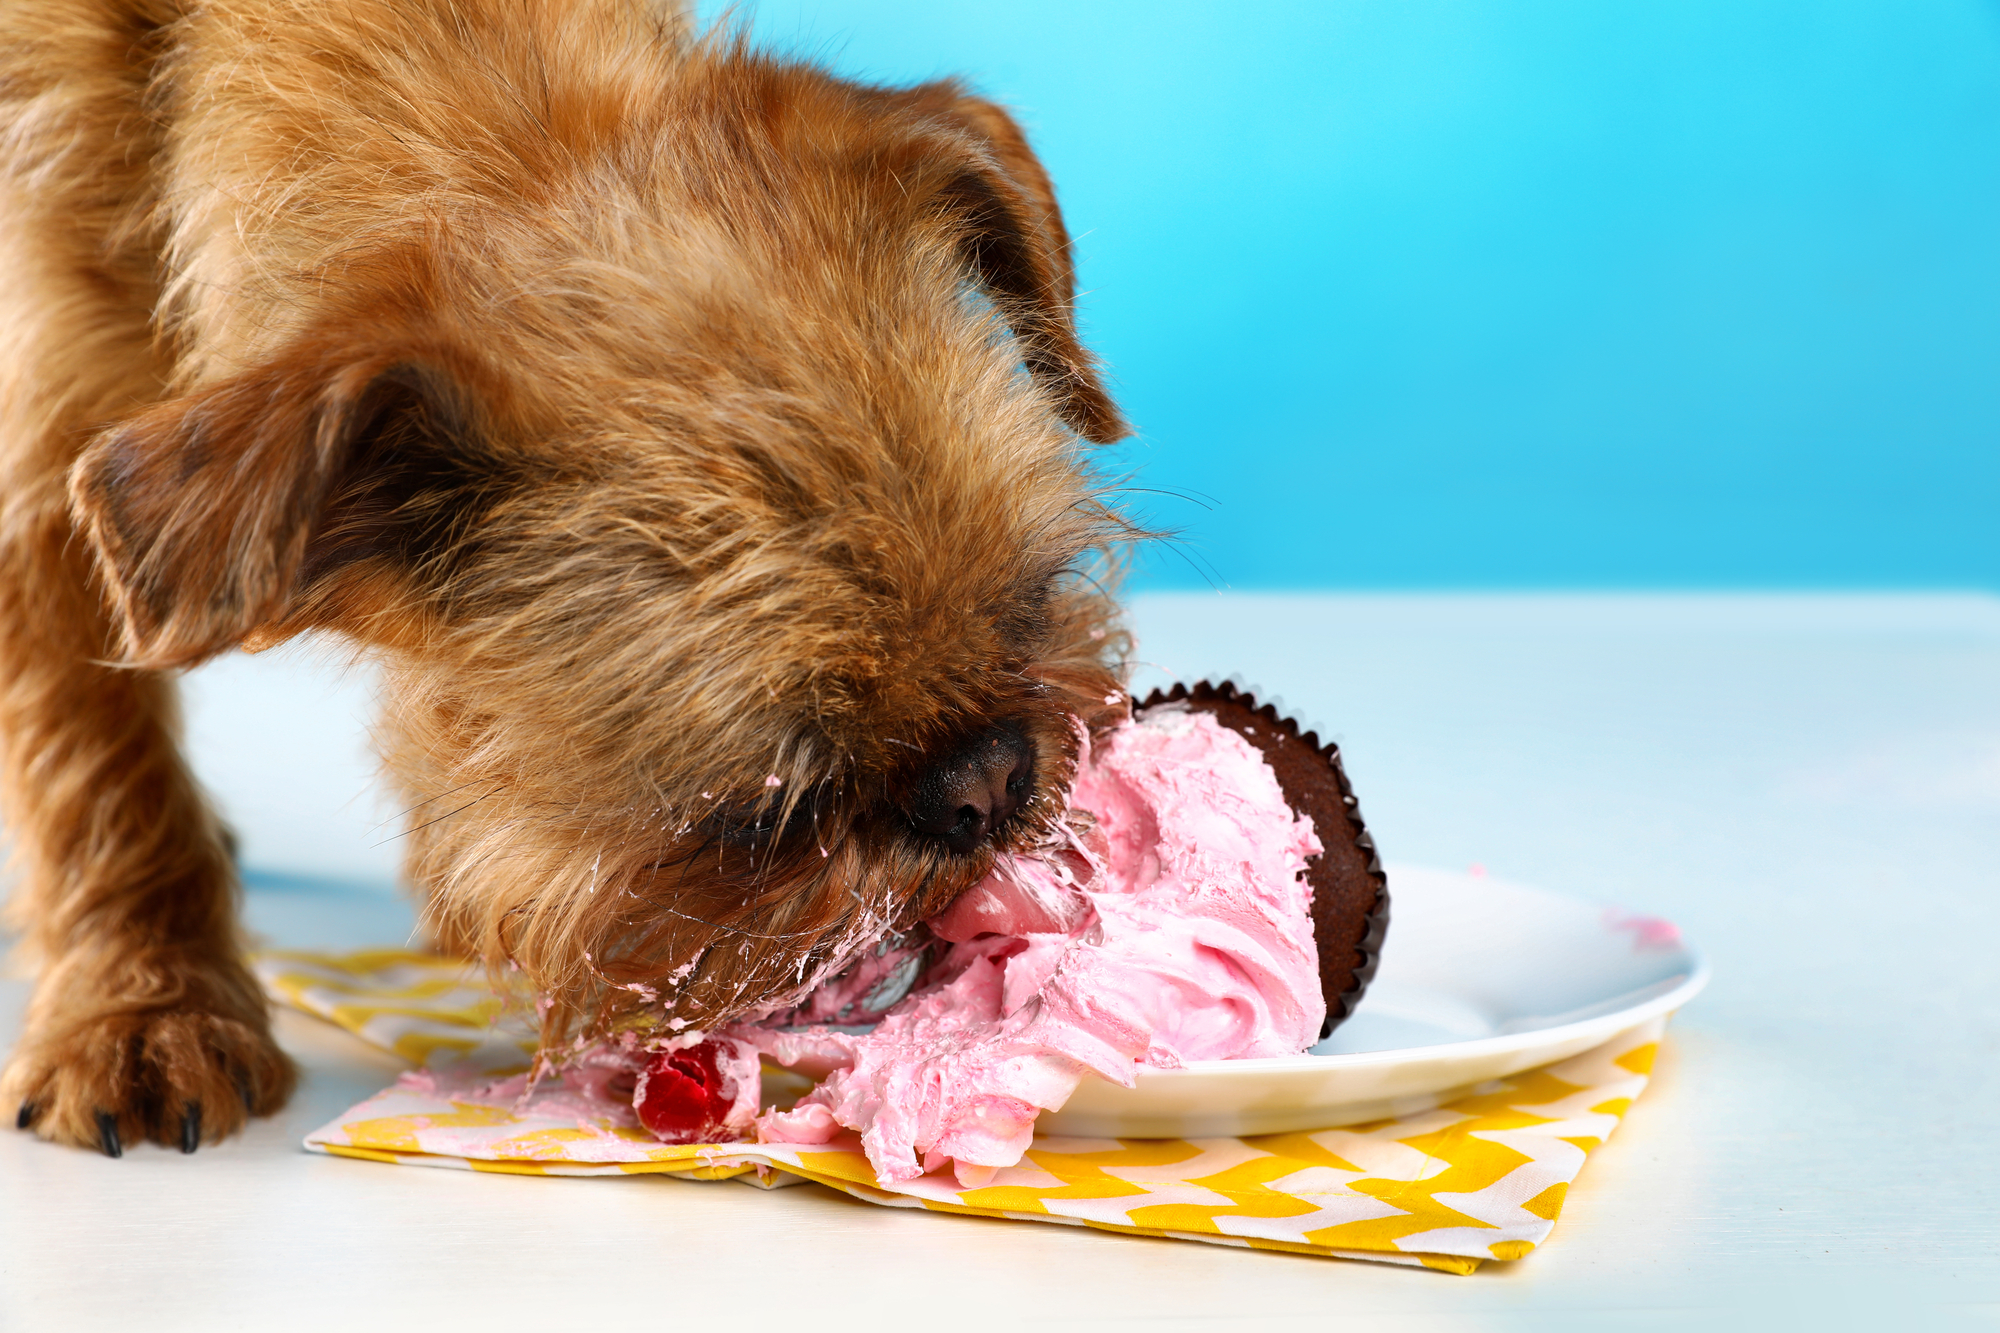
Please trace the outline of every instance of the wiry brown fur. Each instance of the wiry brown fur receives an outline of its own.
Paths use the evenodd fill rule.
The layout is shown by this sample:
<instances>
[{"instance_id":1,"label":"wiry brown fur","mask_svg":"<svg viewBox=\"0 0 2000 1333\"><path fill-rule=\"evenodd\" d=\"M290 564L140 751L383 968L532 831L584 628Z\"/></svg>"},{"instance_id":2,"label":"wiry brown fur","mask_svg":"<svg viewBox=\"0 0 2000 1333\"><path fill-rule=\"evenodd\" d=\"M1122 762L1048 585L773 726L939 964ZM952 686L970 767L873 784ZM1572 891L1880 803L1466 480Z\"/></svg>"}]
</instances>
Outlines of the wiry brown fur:
<instances>
[{"instance_id":1,"label":"wiry brown fur","mask_svg":"<svg viewBox=\"0 0 2000 1333\"><path fill-rule=\"evenodd\" d=\"M182 1140L193 1104L210 1139L281 1103L293 1078L239 957L226 841L174 748L170 670L314 629L342 634L382 659L390 686L383 752L410 805L410 872L440 943L522 969L552 997L551 1040L640 1014L698 1025L784 998L874 933L930 914L983 873L993 848L959 856L912 830L911 784L987 726L1005 723L1034 746L1034 796L998 842L1023 844L1053 819L1074 749L1073 715L1097 725L1117 714L1113 610L1088 575L1123 533L1081 446L1123 431L1073 330L1068 242L1046 177L1005 113L947 83L885 91L691 35L679 10L605 0L7 0L0 68L0 469L0 706L7 808L22 879L15 906L45 969L0 1095L51 1138Z\"/></svg>"}]
</instances>

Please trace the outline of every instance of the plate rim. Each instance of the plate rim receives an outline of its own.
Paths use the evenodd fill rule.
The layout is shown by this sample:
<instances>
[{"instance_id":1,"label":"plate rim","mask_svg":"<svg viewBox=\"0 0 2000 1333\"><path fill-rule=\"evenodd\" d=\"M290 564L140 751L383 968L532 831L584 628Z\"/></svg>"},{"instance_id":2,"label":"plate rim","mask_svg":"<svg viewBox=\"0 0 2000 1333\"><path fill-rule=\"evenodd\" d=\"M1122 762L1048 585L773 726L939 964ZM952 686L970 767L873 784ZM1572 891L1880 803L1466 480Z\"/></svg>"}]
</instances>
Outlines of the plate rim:
<instances>
[{"instance_id":1,"label":"plate rim","mask_svg":"<svg viewBox=\"0 0 2000 1333\"><path fill-rule=\"evenodd\" d=\"M1234 1075L1321 1072L1415 1063L1428 1058L1463 1059L1503 1056L1543 1047L1554 1047L1601 1032L1605 1041L1660 1014L1673 1012L1697 996L1711 980L1713 970L1703 951L1684 942L1679 947L1692 963L1685 976L1672 989L1622 1009L1555 1026L1493 1036L1376 1051L1316 1056L1305 1052L1296 1055L1191 1061L1171 1070L1140 1065L1137 1072L1139 1082L1173 1081L1206 1075Z\"/></svg>"}]
</instances>

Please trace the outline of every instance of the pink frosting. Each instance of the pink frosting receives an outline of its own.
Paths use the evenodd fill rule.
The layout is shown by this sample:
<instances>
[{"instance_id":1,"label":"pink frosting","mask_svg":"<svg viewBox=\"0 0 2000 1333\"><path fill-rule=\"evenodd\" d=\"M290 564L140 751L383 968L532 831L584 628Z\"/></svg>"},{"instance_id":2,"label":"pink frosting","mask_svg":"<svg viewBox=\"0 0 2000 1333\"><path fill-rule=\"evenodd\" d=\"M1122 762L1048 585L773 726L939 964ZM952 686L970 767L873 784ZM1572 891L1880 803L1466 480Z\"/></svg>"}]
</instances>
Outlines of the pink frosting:
<instances>
[{"instance_id":1,"label":"pink frosting","mask_svg":"<svg viewBox=\"0 0 2000 1333\"><path fill-rule=\"evenodd\" d=\"M1060 1108L1087 1072L1130 1086L1137 1065L1171 1068L1188 1061L1298 1053L1315 1041L1324 1016L1304 867L1321 848L1308 818L1293 816L1269 767L1247 742L1205 714L1170 704L1116 730L1081 759L1071 807L1094 816L1065 846L1035 857L1009 857L930 925L951 948L873 1030L864 1034L737 1025L727 1035L824 1081L790 1110L767 1112L756 1123L764 1142L825 1142L843 1129L856 1131L881 1177L900 1181L951 1164L963 1184L977 1184L1022 1158L1039 1111Z\"/></svg>"}]
</instances>

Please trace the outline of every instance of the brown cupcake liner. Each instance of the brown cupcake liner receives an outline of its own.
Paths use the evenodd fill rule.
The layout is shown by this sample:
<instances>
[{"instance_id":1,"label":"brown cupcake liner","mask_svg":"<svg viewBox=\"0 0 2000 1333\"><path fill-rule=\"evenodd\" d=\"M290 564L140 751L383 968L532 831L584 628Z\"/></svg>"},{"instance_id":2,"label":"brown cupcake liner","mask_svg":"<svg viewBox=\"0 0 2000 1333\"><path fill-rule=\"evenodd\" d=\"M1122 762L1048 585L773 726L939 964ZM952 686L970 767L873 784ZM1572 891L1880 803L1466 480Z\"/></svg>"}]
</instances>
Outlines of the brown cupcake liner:
<instances>
[{"instance_id":1,"label":"brown cupcake liner","mask_svg":"<svg viewBox=\"0 0 2000 1333\"><path fill-rule=\"evenodd\" d=\"M1320 1035L1321 1041L1351 1015L1377 971L1390 916L1390 892L1376 845L1363 820L1336 743L1321 744L1315 731L1303 729L1274 703L1260 703L1253 692L1231 679L1216 684L1204 679L1192 686L1176 683L1168 691L1154 690L1138 705L1141 710L1165 703L1180 703L1206 712L1254 745L1272 768L1293 811L1310 815L1325 851L1308 860L1306 876L1313 889L1313 918L1327 1018ZM1322 778L1329 770L1334 780L1330 788Z\"/></svg>"}]
</instances>

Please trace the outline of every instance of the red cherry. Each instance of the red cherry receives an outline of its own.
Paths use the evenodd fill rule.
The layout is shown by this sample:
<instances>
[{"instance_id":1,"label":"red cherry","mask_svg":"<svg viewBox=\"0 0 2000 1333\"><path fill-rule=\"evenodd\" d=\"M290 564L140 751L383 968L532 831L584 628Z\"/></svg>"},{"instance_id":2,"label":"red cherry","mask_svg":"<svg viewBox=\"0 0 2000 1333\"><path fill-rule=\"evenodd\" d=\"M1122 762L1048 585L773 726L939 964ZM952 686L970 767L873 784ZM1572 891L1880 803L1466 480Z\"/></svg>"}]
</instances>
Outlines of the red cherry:
<instances>
[{"instance_id":1,"label":"red cherry","mask_svg":"<svg viewBox=\"0 0 2000 1333\"><path fill-rule=\"evenodd\" d=\"M717 1065L718 1045L706 1040L689 1048L652 1054L640 1076L633 1106L644 1126L665 1143L713 1142L729 1136L723 1124L731 1103L722 1093L722 1078Z\"/></svg>"}]
</instances>

